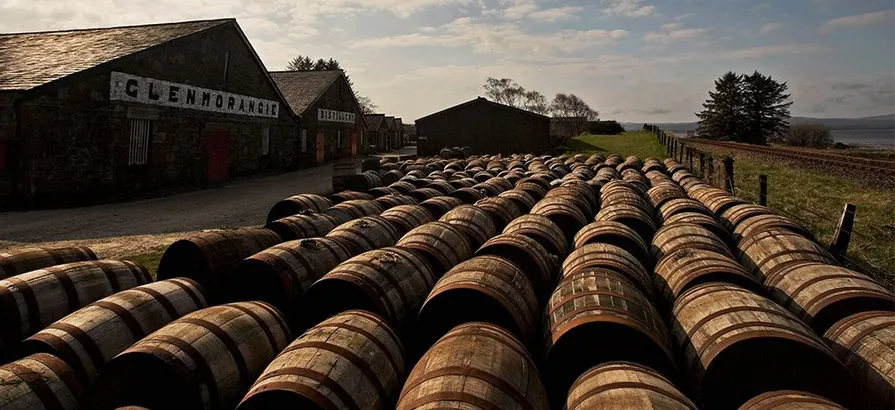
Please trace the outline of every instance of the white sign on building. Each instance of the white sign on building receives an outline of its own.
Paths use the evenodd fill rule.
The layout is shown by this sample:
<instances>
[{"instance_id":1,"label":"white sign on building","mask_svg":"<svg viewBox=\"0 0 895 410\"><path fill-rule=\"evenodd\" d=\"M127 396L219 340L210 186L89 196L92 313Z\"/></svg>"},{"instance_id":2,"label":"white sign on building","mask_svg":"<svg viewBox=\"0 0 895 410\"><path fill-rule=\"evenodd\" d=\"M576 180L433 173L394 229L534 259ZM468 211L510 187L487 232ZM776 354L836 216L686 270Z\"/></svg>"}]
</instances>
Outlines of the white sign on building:
<instances>
[{"instance_id":1,"label":"white sign on building","mask_svg":"<svg viewBox=\"0 0 895 410\"><path fill-rule=\"evenodd\" d=\"M112 72L110 83L110 99L113 100L171 107L192 109L229 114L271 118L277 118L279 110L278 102L183 84L132 75L118 72Z\"/></svg>"},{"instance_id":2,"label":"white sign on building","mask_svg":"<svg viewBox=\"0 0 895 410\"><path fill-rule=\"evenodd\" d=\"M345 123L355 123L356 115L355 113L338 111L318 108L318 121L334 122Z\"/></svg>"}]
</instances>

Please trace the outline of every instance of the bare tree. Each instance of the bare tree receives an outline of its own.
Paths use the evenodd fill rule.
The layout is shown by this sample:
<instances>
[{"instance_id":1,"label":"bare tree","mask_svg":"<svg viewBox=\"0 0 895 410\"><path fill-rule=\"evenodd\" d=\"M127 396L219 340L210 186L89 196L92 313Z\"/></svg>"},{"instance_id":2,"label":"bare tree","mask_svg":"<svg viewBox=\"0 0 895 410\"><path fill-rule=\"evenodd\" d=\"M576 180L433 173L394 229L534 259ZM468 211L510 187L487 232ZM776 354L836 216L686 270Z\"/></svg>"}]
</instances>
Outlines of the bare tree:
<instances>
[{"instance_id":1,"label":"bare tree","mask_svg":"<svg viewBox=\"0 0 895 410\"><path fill-rule=\"evenodd\" d=\"M378 106L372 102L372 100L368 97L357 94L357 100L359 104L363 114L374 114L378 108Z\"/></svg>"},{"instance_id":2,"label":"bare tree","mask_svg":"<svg viewBox=\"0 0 895 410\"><path fill-rule=\"evenodd\" d=\"M537 91L526 91L524 94L524 99L522 107L527 110L538 114L545 115L549 114L549 106L547 98L544 95Z\"/></svg>"},{"instance_id":3,"label":"bare tree","mask_svg":"<svg viewBox=\"0 0 895 410\"><path fill-rule=\"evenodd\" d=\"M568 118L575 123L575 134L580 134L582 128L586 126L588 121L593 121L598 120L599 115L597 111L592 109L584 100L572 93L566 94L562 93L558 93L550 105L550 110L555 117Z\"/></svg>"},{"instance_id":4,"label":"bare tree","mask_svg":"<svg viewBox=\"0 0 895 410\"><path fill-rule=\"evenodd\" d=\"M521 104L526 93L525 89L510 78L504 78L498 79L489 77L484 86L486 96L493 101L517 108Z\"/></svg>"}]
</instances>

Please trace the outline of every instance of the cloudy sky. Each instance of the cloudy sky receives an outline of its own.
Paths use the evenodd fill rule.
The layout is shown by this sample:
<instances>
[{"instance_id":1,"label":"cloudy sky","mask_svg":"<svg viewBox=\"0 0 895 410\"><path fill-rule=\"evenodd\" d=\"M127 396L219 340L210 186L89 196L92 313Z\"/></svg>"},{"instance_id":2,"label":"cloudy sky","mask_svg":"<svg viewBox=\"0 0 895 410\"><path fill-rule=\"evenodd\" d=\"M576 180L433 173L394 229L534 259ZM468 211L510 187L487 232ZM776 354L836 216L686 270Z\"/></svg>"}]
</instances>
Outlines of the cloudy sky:
<instances>
[{"instance_id":1,"label":"cloudy sky","mask_svg":"<svg viewBox=\"0 0 895 410\"><path fill-rule=\"evenodd\" d=\"M551 96L558 92L575 92L606 118L639 122L693 121L715 78L728 70L747 72L758 70L790 84L794 102L793 115L824 117L857 117L895 113L895 2L891 0L261 0L0 0L0 32L13 32L137 24L235 16L269 70L281 70L295 54L337 58L348 71L360 92L372 98L382 111L411 120L482 94L481 85L488 76L513 78L522 85Z\"/></svg>"}]
</instances>

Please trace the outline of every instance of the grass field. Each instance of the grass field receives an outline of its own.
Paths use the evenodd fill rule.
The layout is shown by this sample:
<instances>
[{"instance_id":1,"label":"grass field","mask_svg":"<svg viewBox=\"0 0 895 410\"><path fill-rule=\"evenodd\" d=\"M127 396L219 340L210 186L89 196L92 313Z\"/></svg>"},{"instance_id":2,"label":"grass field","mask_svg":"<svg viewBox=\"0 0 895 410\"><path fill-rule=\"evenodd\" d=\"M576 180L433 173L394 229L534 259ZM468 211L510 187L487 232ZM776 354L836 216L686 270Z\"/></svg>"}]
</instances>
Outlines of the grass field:
<instances>
[{"instance_id":1,"label":"grass field","mask_svg":"<svg viewBox=\"0 0 895 410\"><path fill-rule=\"evenodd\" d=\"M592 153L611 154L618 154L624 157L635 155L642 159L650 157L656 157L664 160L668 155L664 148L653 134L640 131L634 132L626 132L621 135L591 135L587 134L571 139L565 144L575 153L594 154Z\"/></svg>"},{"instance_id":2,"label":"grass field","mask_svg":"<svg viewBox=\"0 0 895 410\"><path fill-rule=\"evenodd\" d=\"M157 271L159 263L164 251L158 251L150 253L127 257L123 258L123 259L135 262L147 268L154 279L157 277Z\"/></svg>"}]
</instances>

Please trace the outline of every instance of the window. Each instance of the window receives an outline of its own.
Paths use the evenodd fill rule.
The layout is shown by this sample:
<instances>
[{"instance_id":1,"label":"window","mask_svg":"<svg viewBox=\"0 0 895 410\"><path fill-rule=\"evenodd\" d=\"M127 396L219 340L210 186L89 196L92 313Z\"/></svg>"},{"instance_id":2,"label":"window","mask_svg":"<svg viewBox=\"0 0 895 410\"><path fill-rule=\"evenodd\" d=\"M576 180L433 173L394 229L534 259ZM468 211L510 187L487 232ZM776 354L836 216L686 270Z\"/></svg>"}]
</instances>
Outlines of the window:
<instances>
[{"instance_id":1,"label":"window","mask_svg":"<svg viewBox=\"0 0 895 410\"><path fill-rule=\"evenodd\" d=\"M337 149L341 149L342 148L341 143L341 131L339 130L337 130Z\"/></svg>"},{"instance_id":2,"label":"window","mask_svg":"<svg viewBox=\"0 0 895 410\"><path fill-rule=\"evenodd\" d=\"M128 165L143 165L147 164L148 158L150 138L152 130L152 120L131 119L130 133L129 154Z\"/></svg>"},{"instance_id":3,"label":"window","mask_svg":"<svg viewBox=\"0 0 895 410\"><path fill-rule=\"evenodd\" d=\"M300 152L302 153L306 153L307 151L307 130L305 129L301 129L300 132Z\"/></svg>"},{"instance_id":4,"label":"window","mask_svg":"<svg viewBox=\"0 0 895 410\"><path fill-rule=\"evenodd\" d=\"M269 154L270 136L270 128L266 126L262 128L261 141L262 145L261 149L263 157Z\"/></svg>"}]
</instances>

